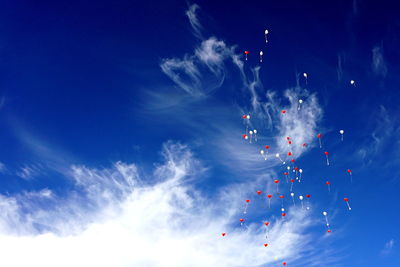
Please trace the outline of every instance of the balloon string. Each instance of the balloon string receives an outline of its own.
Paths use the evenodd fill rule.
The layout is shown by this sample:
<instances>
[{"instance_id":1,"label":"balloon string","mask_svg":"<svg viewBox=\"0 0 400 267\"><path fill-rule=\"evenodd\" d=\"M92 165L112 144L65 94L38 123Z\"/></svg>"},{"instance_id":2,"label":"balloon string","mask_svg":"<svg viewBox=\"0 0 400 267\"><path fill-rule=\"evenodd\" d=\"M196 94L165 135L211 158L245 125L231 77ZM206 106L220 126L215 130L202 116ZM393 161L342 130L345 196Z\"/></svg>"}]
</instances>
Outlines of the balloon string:
<instances>
[{"instance_id":1,"label":"balloon string","mask_svg":"<svg viewBox=\"0 0 400 267\"><path fill-rule=\"evenodd\" d=\"M296 206L294 198L294 196L292 196L292 200L295 207Z\"/></svg>"},{"instance_id":2,"label":"balloon string","mask_svg":"<svg viewBox=\"0 0 400 267\"><path fill-rule=\"evenodd\" d=\"M293 182L292 182L290 190L292 193L293 186Z\"/></svg>"},{"instance_id":3,"label":"balloon string","mask_svg":"<svg viewBox=\"0 0 400 267\"><path fill-rule=\"evenodd\" d=\"M268 201L269 205L269 210L271 207L271 201L269 197Z\"/></svg>"},{"instance_id":4,"label":"balloon string","mask_svg":"<svg viewBox=\"0 0 400 267\"><path fill-rule=\"evenodd\" d=\"M328 157L328 155L326 155L326 159L328 167L330 165Z\"/></svg>"},{"instance_id":5,"label":"balloon string","mask_svg":"<svg viewBox=\"0 0 400 267\"><path fill-rule=\"evenodd\" d=\"M349 210L351 210L351 208L348 202L346 202L347 205Z\"/></svg>"},{"instance_id":6,"label":"balloon string","mask_svg":"<svg viewBox=\"0 0 400 267\"><path fill-rule=\"evenodd\" d=\"M343 133L341 136L341 141L343 141Z\"/></svg>"},{"instance_id":7,"label":"balloon string","mask_svg":"<svg viewBox=\"0 0 400 267\"><path fill-rule=\"evenodd\" d=\"M301 204L303 210L304 208L303 201L301 199Z\"/></svg>"},{"instance_id":8,"label":"balloon string","mask_svg":"<svg viewBox=\"0 0 400 267\"><path fill-rule=\"evenodd\" d=\"M242 213L246 214L247 212L247 208L248 204L246 202L244 212Z\"/></svg>"},{"instance_id":9,"label":"balloon string","mask_svg":"<svg viewBox=\"0 0 400 267\"><path fill-rule=\"evenodd\" d=\"M320 148L322 148L322 143L320 137L319 140Z\"/></svg>"}]
</instances>

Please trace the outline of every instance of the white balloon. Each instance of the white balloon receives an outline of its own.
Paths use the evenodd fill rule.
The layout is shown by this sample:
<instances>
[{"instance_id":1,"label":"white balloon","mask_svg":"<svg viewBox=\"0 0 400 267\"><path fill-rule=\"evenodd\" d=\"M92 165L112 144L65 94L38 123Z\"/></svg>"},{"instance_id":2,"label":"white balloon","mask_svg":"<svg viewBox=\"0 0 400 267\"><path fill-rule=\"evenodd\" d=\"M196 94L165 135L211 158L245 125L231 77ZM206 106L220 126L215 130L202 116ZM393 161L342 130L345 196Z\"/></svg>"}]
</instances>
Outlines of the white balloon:
<instances>
[{"instance_id":1,"label":"white balloon","mask_svg":"<svg viewBox=\"0 0 400 267\"><path fill-rule=\"evenodd\" d=\"M340 132L339 130L340 134L344 134L344 130L340 130Z\"/></svg>"},{"instance_id":2,"label":"white balloon","mask_svg":"<svg viewBox=\"0 0 400 267\"><path fill-rule=\"evenodd\" d=\"M299 99L299 103L302 104L303 102L303 100L301 99Z\"/></svg>"},{"instance_id":3,"label":"white balloon","mask_svg":"<svg viewBox=\"0 0 400 267\"><path fill-rule=\"evenodd\" d=\"M326 216L327 214L326 210L325 212L324 210L323 215Z\"/></svg>"},{"instance_id":4,"label":"white balloon","mask_svg":"<svg viewBox=\"0 0 400 267\"><path fill-rule=\"evenodd\" d=\"M267 29L265 30L265 34L268 34L269 33Z\"/></svg>"},{"instance_id":5,"label":"white balloon","mask_svg":"<svg viewBox=\"0 0 400 267\"><path fill-rule=\"evenodd\" d=\"M287 170L290 170L290 166L287 166Z\"/></svg>"},{"instance_id":6,"label":"white balloon","mask_svg":"<svg viewBox=\"0 0 400 267\"><path fill-rule=\"evenodd\" d=\"M350 80L350 84L354 85L355 81L354 80Z\"/></svg>"},{"instance_id":7,"label":"white balloon","mask_svg":"<svg viewBox=\"0 0 400 267\"><path fill-rule=\"evenodd\" d=\"M263 51L260 51L260 56L264 55L263 54Z\"/></svg>"},{"instance_id":8,"label":"white balloon","mask_svg":"<svg viewBox=\"0 0 400 267\"><path fill-rule=\"evenodd\" d=\"M253 131L249 131L249 134L252 135L253 133Z\"/></svg>"},{"instance_id":9,"label":"white balloon","mask_svg":"<svg viewBox=\"0 0 400 267\"><path fill-rule=\"evenodd\" d=\"M284 212L286 210L283 208L281 208L281 211Z\"/></svg>"},{"instance_id":10,"label":"white balloon","mask_svg":"<svg viewBox=\"0 0 400 267\"><path fill-rule=\"evenodd\" d=\"M257 132L257 130L255 129L253 131L255 135Z\"/></svg>"},{"instance_id":11,"label":"white balloon","mask_svg":"<svg viewBox=\"0 0 400 267\"><path fill-rule=\"evenodd\" d=\"M302 173L304 171L301 169L299 169L299 172Z\"/></svg>"},{"instance_id":12,"label":"white balloon","mask_svg":"<svg viewBox=\"0 0 400 267\"><path fill-rule=\"evenodd\" d=\"M299 199L302 200L303 200L303 196L299 196Z\"/></svg>"},{"instance_id":13,"label":"white balloon","mask_svg":"<svg viewBox=\"0 0 400 267\"><path fill-rule=\"evenodd\" d=\"M306 79L308 75L307 74L307 73L303 73L303 75Z\"/></svg>"},{"instance_id":14,"label":"white balloon","mask_svg":"<svg viewBox=\"0 0 400 267\"><path fill-rule=\"evenodd\" d=\"M278 158L279 158L280 154L278 152L275 156Z\"/></svg>"},{"instance_id":15,"label":"white balloon","mask_svg":"<svg viewBox=\"0 0 400 267\"><path fill-rule=\"evenodd\" d=\"M249 119L250 119L250 115L247 115L246 118Z\"/></svg>"},{"instance_id":16,"label":"white balloon","mask_svg":"<svg viewBox=\"0 0 400 267\"><path fill-rule=\"evenodd\" d=\"M294 195L293 191L290 195L293 197Z\"/></svg>"},{"instance_id":17,"label":"white balloon","mask_svg":"<svg viewBox=\"0 0 400 267\"><path fill-rule=\"evenodd\" d=\"M264 154L264 150L262 150L259 152L263 155Z\"/></svg>"}]
</instances>

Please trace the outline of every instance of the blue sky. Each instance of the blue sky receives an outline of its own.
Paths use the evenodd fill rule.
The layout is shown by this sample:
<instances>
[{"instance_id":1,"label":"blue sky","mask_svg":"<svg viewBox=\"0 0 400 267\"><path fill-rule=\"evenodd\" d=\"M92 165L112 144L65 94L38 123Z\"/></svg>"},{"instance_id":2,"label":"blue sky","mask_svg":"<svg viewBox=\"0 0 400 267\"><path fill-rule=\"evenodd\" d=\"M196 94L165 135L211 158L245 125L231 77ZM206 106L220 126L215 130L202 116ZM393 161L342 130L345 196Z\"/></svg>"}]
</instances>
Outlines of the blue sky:
<instances>
[{"instance_id":1,"label":"blue sky","mask_svg":"<svg viewBox=\"0 0 400 267\"><path fill-rule=\"evenodd\" d=\"M400 65L400 22L397 5L391 1L368 1L355 0L326 3L319 1L256 1L248 2L182 1L105 1L72 3L51 1L38 3L6 1L0 7L0 174L0 242L2 266L281 266L284 261L291 266L399 266L399 216L397 212L399 181L399 108L397 103ZM273 154L280 153L285 161L288 150L294 153L295 165L303 170L303 182L294 182L295 206L283 174L288 169ZM242 140L245 129L242 114L251 114L250 128L258 130L258 142ZM280 190L284 197L285 219L280 218L282 205L276 193L275 179L280 179ZM298 196L312 194L307 209L302 209ZM323 211L327 211L332 233L327 233ZM266 160L259 154L266 144L271 147ZM273 194L271 209L267 204L266 193ZM324 151L329 151L330 166L326 166ZM246 198L251 200L247 213L243 213ZM315 136L322 132L322 150ZM352 210L347 209L343 197L348 197ZM288 135L294 141L290 148L285 141ZM259 63L259 50L264 52L263 63ZM331 181L331 193L325 186L327 180ZM353 177L351 184L347 171L350 167ZM267 44L264 38L265 28L269 31ZM345 131L343 143L339 132L340 128ZM243 53L246 49L250 52L246 62ZM298 111L298 99L305 101ZM240 226L239 218L245 218L245 224ZM307 83L302 75L308 73Z\"/></svg>"}]
</instances>

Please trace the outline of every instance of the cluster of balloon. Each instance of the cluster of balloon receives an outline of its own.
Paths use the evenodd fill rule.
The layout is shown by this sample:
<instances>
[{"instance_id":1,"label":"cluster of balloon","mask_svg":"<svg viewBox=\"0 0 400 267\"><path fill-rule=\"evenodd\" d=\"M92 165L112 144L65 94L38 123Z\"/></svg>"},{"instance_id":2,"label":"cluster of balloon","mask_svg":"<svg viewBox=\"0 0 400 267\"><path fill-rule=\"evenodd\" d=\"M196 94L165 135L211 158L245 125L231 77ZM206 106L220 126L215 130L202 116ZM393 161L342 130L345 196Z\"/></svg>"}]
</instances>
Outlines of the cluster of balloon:
<instances>
[{"instance_id":1,"label":"cluster of balloon","mask_svg":"<svg viewBox=\"0 0 400 267\"><path fill-rule=\"evenodd\" d=\"M289 163L284 173L288 185L290 181L290 195L294 206L296 206L295 195L293 191L295 181L302 182L302 176L303 170L295 165L295 159L292 151L297 151L292 147L294 143L289 135L286 139L289 150L286 160L290 161L292 164ZM248 114L241 115L246 126L246 131L242 138L252 143L253 139L257 143L257 129L250 130L250 115ZM284 199L285 199L284 195L279 188L280 179L274 179L274 183L276 184L276 192L281 200L281 218L285 220L286 214ZM298 200L300 201L302 210L310 210L310 201L311 195L309 194L304 195L298 195ZM267 156L269 152L270 146L265 144L265 149L261 149L260 153L263 159L267 161ZM328 213L324 210L322 213L326 222L327 232L332 233L328 219ZM304 101L303 99L298 99L297 113L301 111ZM243 214L247 215L248 206L250 202L250 199L246 199ZM271 209L271 200L274 194L266 194L268 201L268 208ZM318 132L317 137L319 144L319 148L322 148L322 134ZM276 152L275 157L284 165L287 163L281 158L281 154ZM266 239L268 239L270 222L263 222L266 227ZM329 158L329 152L325 151L324 154L326 158L326 163L328 167L330 165ZM331 190L331 181L325 181L329 194ZM303 74L305 84L308 84L308 75L305 71ZM260 49L259 56L259 61L263 63L263 51ZM287 110L284 109L279 112L284 116L293 109ZM349 198L345 197L344 200L349 210L351 210L349 202ZM249 51L245 50L244 53L246 62L248 59ZM341 136L341 140L343 142L344 130L338 130ZM267 36L269 32L265 29L265 42L268 43ZM352 172L349 168L347 171L350 177L352 183ZM244 225L245 219L240 217L240 225ZM255 191L259 197L262 195L262 190ZM304 149L308 147L307 143L300 144ZM356 86L354 80L350 80L350 84ZM266 247L269 247L269 242L262 244ZM224 237L228 234L224 232L220 235ZM287 265L287 262L282 262L283 267ZM277 256L274 260L278 260ZM283 187L286 185L280 185Z\"/></svg>"}]
</instances>

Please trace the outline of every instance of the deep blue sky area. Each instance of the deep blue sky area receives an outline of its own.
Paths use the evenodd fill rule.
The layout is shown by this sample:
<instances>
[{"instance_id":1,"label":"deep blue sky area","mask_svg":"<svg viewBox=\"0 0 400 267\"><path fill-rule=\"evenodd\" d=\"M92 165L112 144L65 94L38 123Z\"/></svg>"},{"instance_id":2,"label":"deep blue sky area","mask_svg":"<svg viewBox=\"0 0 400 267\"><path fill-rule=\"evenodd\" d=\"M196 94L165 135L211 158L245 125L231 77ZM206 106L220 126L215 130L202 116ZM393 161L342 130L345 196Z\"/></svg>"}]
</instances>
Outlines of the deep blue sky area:
<instances>
[{"instance_id":1,"label":"deep blue sky area","mask_svg":"<svg viewBox=\"0 0 400 267\"><path fill-rule=\"evenodd\" d=\"M332 249L332 257L337 257L336 266L361 266L365 267L400 266L399 251L400 237L398 207L400 148L400 104L400 4L395 1L350 0L341 1L106 1L1 1L0 6L0 157L1 164L0 195L10 195L47 188L64 197L74 187L65 175L71 165L83 165L93 168L107 168L117 161L135 163L144 176L150 174L161 158L159 150L168 139L187 144L208 169L200 180L192 181L204 195L212 197L224 184L241 182L246 173L235 172L233 168L219 162L224 155L213 142L212 130L199 130L198 123L205 129L216 127L242 127L241 110L250 110L249 95L243 94L244 89L238 78L241 73L230 63L226 63L224 82L205 97L194 99L171 80L160 67L164 60L192 54L201 41L195 36L185 13L192 3L199 5L198 16L204 38L215 36L242 56L243 50L251 51L243 71L251 78L251 68L259 65L258 50L264 50L264 61L260 69L261 95L273 90L281 98L285 89L298 86L316 94L323 114L317 131L324 134L323 142L330 150L332 165L327 172L323 155L309 151L299 159L312 184L311 191L314 197L325 194L326 188L318 182L322 175L338 179L337 201L321 197L319 209L326 205L336 211L332 224L337 230L327 249ZM344 194L350 195L353 211L349 214L342 200ZM347 168L353 169L353 184L345 183ZM273 129L265 129L265 141L275 133ZM345 129L344 142L339 141L338 129ZM264 29L269 29L267 46L264 40ZM308 73L307 85L302 76L303 71ZM241 137L242 132L232 132L232 136ZM247 179L256 179L253 170ZM313 228L313 234L325 229ZM304 266L299 258L295 266ZM355 86L350 85L350 80L355 80Z\"/></svg>"}]
</instances>

